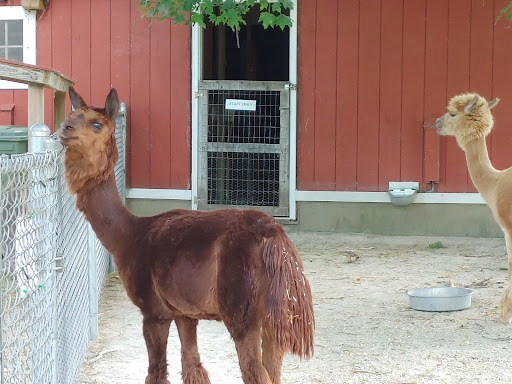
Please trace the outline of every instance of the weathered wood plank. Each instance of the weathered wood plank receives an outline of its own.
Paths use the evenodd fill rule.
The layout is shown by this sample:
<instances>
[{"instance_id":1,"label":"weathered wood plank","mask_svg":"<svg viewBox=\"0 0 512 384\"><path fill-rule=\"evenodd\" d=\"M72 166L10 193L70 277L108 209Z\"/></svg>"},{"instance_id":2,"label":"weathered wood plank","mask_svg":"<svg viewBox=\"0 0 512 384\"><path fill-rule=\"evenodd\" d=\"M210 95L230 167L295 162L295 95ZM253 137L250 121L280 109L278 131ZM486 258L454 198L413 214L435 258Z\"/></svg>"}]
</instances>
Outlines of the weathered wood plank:
<instances>
[{"instance_id":1,"label":"weathered wood plank","mask_svg":"<svg viewBox=\"0 0 512 384\"><path fill-rule=\"evenodd\" d=\"M54 70L45 69L40 67L20 63L16 63L11 61L0 59L0 79L5 80L28 84L38 85L48 87L61 92L67 92L69 88L74 82L73 80L66 77L60 73Z\"/></svg>"}]
</instances>

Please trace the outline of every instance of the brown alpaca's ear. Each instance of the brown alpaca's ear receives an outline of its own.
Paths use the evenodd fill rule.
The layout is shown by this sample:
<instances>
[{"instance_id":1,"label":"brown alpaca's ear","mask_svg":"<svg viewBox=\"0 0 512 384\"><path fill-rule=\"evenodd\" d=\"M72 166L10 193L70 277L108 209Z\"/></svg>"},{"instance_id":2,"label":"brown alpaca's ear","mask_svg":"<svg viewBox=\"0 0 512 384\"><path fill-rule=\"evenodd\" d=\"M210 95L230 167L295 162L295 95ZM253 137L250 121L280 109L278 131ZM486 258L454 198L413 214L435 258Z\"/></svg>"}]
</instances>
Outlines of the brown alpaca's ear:
<instances>
[{"instance_id":1,"label":"brown alpaca's ear","mask_svg":"<svg viewBox=\"0 0 512 384\"><path fill-rule=\"evenodd\" d=\"M75 110L86 106L87 105L80 95L76 92L73 86L69 86L69 94L72 105Z\"/></svg>"},{"instance_id":2,"label":"brown alpaca's ear","mask_svg":"<svg viewBox=\"0 0 512 384\"><path fill-rule=\"evenodd\" d=\"M109 93L106 99L105 106L105 110L108 116L111 120L114 119L118 112L119 108L119 103L118 96L117 92L115 88L112 88Z\"/></svg>"},{"instance_id":3,"label":"brown alpaca's ear","mask_svg":"<svg viewBox=\"0 0 512 384\"><path fill-rule=\"evenodd\" d=\"M489 103L488 101L489 108L492 109L498 104L500 100L499 98L495 98L495 99L490 101Z\"/></svg>"},{"instance_id":4,"label":"brown alpaca's ear","mask_svg":"<svg viewBox=\"0 0 512 384\"><path fill-rule=\"evenodd\" d=\"M475 95L473 99L465 106L464 111L467 114L473 112L477 104L479 99L478 95Z\"/></svg>"}]
</instances>

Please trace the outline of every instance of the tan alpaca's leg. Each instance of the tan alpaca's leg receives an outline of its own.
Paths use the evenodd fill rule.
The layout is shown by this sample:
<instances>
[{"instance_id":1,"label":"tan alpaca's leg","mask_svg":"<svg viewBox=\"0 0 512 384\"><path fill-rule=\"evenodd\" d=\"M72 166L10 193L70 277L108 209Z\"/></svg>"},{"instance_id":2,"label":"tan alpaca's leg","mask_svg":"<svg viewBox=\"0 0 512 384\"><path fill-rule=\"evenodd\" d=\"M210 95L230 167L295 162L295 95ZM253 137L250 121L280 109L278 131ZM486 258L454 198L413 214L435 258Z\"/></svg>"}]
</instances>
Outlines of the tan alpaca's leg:
<instances>
[{"instance_id":1,"label":"tan alpaca's leg","mask_svg":"<svg viewBox=\"0 0 512 384\"><path fill-rule=\"evenodd\" d=\"M261 347L261 337L259 329L249 331L243 335L234 339L235 344L239 360L240 367L244 384L272 384L268 374L262 362Z\"/></svg>"},{"instance_id":2,"label":"tan alpaca's leg","mask_svg":"<svg viewBox=\"0 0 512 384\"><path fill-rule=\"evenodd\" d=\"M145 384L167 384L167 365L166 354L169 329L171 321L169 320L149 319L144 318L143 321L143 333L146 343L149 358L148 375L145 380Z\"/></svg>"},{"instance_id":3,"label":"tan alpaca's leg","mask_svg":"<svg viewBox=\"0 0 512 384\"><path fill-rule=\"evenodd\" d=\"M262 332L262 347L263 351L262 356L263 364L270 377L272 384L281 384L281 372L282 364L284 353L280 351L272 337L268 336L266 332Z\"/></svg>"},{"instance_id":4,"label":"tan alpaca's leg","mask_svg":"<svg viewBox=\"0 0 512 384\"><path fill-rule=\"evenodd\" d=\"M184 384L210 384L207 372L201 363L197 343L197 328L198 320L182 317L177 317L175 320L181 342L182 368L182 376Z\"/></svg>"},{"instance_id":5,"label":"tan alpaca's leg","mask_svg":"<svg viewBox=\"0 0 512 384\"><path fill-rule=\"evenodd\" d=\"M505 237L507 249L508 263L508 283L500 301L499 308L499 320L503 323L508 323L512 322L512 237L510 233L506 233Z\"/></svg>"}]
</instances>

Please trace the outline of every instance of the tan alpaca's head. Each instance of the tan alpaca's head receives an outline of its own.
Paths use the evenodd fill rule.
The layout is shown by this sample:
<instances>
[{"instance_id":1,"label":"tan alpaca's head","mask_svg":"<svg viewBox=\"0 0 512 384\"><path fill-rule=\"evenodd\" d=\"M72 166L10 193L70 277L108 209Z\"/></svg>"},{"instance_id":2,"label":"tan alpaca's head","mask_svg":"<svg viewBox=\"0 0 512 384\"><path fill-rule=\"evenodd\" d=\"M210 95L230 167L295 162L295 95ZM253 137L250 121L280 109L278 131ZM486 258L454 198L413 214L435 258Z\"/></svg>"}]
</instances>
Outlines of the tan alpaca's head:
<instances>
[{"instance_id":1,"label":"tan alpaca's head","mask_svg":"<svg viewBox=\"0 0 512 384\"><path fill-rule=\"evenodd\" d=\"M73 194L81 190L87 190L107 179L112 171L118 159L118 153L115 138L115 119L119 106L117 91L112 88L107 97L104 108L99 108L88 106L74 88L70 86L69 95L74 109L62 123L57 133L62 144L67 147L65 158L66 178L70 192Z\"/></svg>"},{"instance_id":2,"label":"tan alpaca's head","mask_svg":"<svg viewBox=\"0 0 512 384\"><path fill-rule=\"evenodd\" d=\"M491 111L499 102L498 98L488 102L482 97L474 93L459 94L450 99L447 108L447 113L437 119L436 124L439 135L446 135L455 136L458 144L461 148L465 148L466 144L478 138L485 138L493 128L494 122Z\"/></svg>"}]
</instances>

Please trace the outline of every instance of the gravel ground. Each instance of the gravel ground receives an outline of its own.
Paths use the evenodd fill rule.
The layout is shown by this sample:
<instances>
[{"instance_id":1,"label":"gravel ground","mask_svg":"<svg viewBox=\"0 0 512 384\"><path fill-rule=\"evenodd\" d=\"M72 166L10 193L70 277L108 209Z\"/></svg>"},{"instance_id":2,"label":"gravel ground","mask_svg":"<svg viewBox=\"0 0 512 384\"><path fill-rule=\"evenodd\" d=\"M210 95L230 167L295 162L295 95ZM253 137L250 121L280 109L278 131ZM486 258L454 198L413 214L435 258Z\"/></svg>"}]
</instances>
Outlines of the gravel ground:
<instances>
[{"instance_id":1,"label":"gravel ground","mask_svg":"<svg viewBox=\"0 0 512 384\"><path fill-rule=\"evenodd\" d=\"M512 351L512 325L503 325L497 321L497 305L507 280L505 243L503 239L400 237L313 233L295 233L290 235L300 252L313 292L316 319L315 356L308 362L289 356L284 359L282 384L343 383L510 383L512 379L512 360L508 353ZM116 274L109 276L100 305L100 334L98 340L91 343L77 383L143 384L147 369L147 355L142 333L142 324L140 312L128 299ZM199 346L203 364L209 372L212 384L242 383L234 345L222 323L202 320L199 326ZM462 311L437 313L413 311L408 304L407 290L422 287L448 285L474 289L471 308ZM172 384L180 383L180 346L176 330L172 325L168 347L169 379Z\"/></svg>"}]
</instances>

